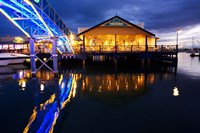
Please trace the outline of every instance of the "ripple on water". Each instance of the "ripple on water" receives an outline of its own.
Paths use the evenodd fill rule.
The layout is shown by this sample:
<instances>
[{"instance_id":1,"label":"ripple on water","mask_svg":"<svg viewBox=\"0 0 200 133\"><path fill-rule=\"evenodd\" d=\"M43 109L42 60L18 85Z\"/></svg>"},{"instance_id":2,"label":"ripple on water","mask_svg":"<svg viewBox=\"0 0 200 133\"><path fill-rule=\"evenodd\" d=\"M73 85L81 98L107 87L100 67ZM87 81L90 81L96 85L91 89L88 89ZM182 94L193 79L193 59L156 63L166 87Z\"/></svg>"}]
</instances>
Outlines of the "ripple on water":
<instances>
[{"instance_id":1,"label":"ripple on water","mask_svg":"<svg viewBox=\"0 0 200 133\"><path fill-rule=\"evenodd\" d=\"M178 70L177 68L178 73L184 74L191 78L199 78L200 74L200 58L198 57L190 57L190 54L188 53L179 53L178 56Z\"/></svg>"}]
</instances>

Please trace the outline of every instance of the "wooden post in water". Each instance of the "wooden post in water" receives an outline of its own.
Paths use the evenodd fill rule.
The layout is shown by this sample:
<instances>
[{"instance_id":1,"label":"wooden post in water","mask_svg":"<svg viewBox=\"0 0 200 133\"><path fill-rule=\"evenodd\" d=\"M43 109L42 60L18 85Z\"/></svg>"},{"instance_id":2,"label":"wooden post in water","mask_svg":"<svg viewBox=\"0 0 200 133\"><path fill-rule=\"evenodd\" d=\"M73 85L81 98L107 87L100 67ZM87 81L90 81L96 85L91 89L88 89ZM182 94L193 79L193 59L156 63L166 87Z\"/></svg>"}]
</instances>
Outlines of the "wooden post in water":
<instances>
[{"instance_id":1,"label":"wooden post in water","mask_svg":"<svg viewBox=\"0 0 200 133\"><path fill-rule=\"evenodd\" d=\"M118 62L118 58L116 54L113 58L114 62L114 66L115 70L117 70Z\"/></svg>"},{"instance_id":2,"label":"wooden post in water","mask_svg":"<svg viewBox=\"0 0 200 133\"><path fill-rule=\"evenodd\" d=\"M37 77L32 77L32 81L34 88L33 96L34 100L34 104L36 108L36 111L40 111L40 95L41 97L40 93L41 95L40 90L40 85L39 81Z\"/></svg>"},{"instance_id":3,"label":"wooden post in water","mask_svg":"<svg viewBox=\"0 0 200 133\"><path fill-rule=\"evenodd\" d=\"M116 54L117 52L117 45L118 45L116 40L117 36L115 33L115 43L114 50Z\"/></svg>"}]
</instances>

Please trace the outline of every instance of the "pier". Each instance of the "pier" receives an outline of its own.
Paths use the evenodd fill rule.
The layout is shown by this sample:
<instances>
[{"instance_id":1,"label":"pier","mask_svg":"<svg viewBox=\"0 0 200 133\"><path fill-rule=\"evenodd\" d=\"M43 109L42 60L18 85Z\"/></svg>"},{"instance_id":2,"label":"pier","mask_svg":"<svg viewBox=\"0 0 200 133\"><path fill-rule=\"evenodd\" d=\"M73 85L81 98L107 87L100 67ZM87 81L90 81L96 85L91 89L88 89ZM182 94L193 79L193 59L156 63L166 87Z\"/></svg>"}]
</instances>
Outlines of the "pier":
<instances>
[{"instance_id":1,"label":"pier","mask_svg":"<svg viewBox=\"0 0 200 133\"><path fill-rule=\"evenodd\" d=\"M75 51L75 54L62 54L60 60L65 64L71 64L79 62L80 63L81 61L83 65L93 62L93 63L98 62L103 62L105 63L112 62L117 65L118 64L122 63L129 64L136 63L134 62L138 61L143 64L144 63L163 63L176 64L177 62L177 53L176 45L173 45L169 46L157 46L157 48L149 50L149 51L135 50L129 49L123 50L101 51L103 50L95 51L87 51L83 52L79 51Z\"/></svg>"}]
</instances>

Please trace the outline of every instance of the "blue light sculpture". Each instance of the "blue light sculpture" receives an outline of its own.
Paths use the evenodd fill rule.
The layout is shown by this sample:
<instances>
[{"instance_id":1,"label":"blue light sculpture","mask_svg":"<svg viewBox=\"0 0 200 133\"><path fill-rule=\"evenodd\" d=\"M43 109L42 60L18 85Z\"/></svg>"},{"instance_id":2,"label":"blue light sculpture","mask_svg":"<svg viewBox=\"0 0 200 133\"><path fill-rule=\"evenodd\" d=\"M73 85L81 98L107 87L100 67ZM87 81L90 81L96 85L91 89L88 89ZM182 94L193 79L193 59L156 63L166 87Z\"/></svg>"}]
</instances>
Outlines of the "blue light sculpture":
<instances>
[{"instance_id":1,"label":"blue light sculpture","mask_svg":"<svg viewBox=\"0 0 200 133\"><path fill-rule=\"evenodd\" d=\"M58 47L60 51L64 53L65 52L73 53L73 48L72 50L70 36L72 33L53 9L46 0L0 0L0 12L4 15L16 26L28 37L34 38L37 39L44 39L54 37L58 37L58 40L62 43L58 43Z\"/></svg>"}]
</instances>

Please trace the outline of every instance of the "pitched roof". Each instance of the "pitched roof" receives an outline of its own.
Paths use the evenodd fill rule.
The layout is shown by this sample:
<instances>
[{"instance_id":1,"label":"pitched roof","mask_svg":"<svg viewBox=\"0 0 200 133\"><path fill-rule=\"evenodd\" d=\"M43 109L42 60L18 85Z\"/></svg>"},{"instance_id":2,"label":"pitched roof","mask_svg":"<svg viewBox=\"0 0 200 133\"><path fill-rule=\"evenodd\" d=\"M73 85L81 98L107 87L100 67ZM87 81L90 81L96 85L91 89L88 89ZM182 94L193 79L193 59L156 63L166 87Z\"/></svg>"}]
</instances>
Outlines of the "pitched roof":
<instances>
[{"instance_id":1,"label":"pitched roof","mask_svg":"<svg viewBox=\"0 0 200 133\"><path fill-rule=\"evenodd\" d=\"M29 38L24 36L18 37L11 36L7 36L5 37L0 37L0 44L25 44L29 43Z\"/></svg>"},{"instance_id":2,"label":"pitched roof","mask_svg":"<svg viewBox=\"0 0 200 133\"><path fill-rule=\"evenodd\" d=\"M123 21L124 22L132 26L137 28L138 29L143 31L153 36L154 36L156 35L152 33L134 24L118 16L115 16L111 18L102 22L103 23L100 23L84 31L76 35L78 36L83 34L97 27L103 25L101 24L105 24L110 21L116 18Z\"/></svg>"}]
</instances>

